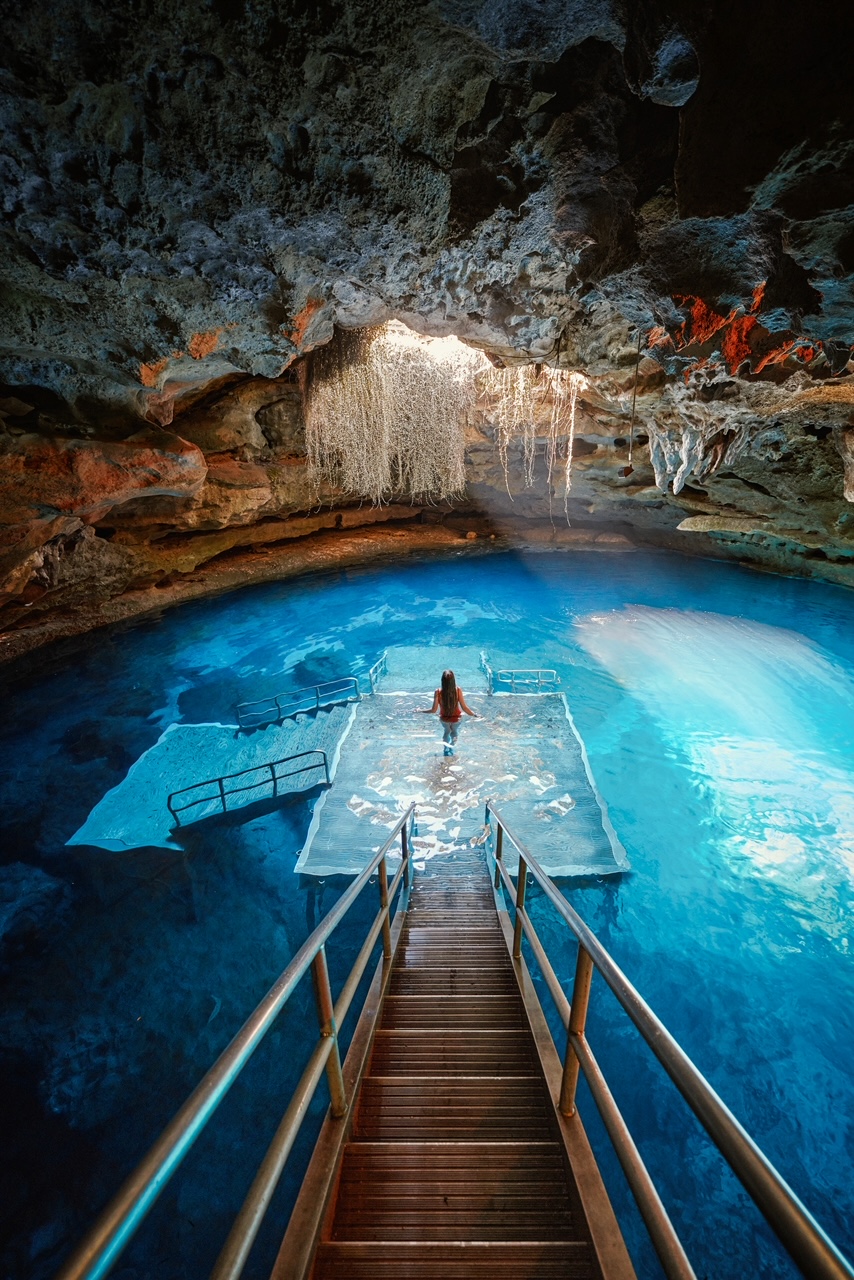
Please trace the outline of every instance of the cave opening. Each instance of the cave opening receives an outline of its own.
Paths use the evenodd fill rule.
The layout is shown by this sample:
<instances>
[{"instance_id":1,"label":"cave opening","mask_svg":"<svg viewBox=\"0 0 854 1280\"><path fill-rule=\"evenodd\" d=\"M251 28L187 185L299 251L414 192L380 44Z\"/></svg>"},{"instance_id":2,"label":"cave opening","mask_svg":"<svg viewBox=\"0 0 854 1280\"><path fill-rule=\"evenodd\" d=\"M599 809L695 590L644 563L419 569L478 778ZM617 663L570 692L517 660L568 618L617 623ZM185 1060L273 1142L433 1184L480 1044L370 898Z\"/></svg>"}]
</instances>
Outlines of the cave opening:
<instances>
[{"instance_id":1,"label":"cave opening","mask_svg":"<svg viewBox=\"0 0 854 1280\"><path fill-rule=\"evenodd\" d=\"M541 361L497 366L486 355L452 336L436 338L419 334L396 320L371 330L337 331L331 343L315 350L300 367L306 427L306 450L318 486L326 483L348 495L378 504L399 498L437 502L462 498L466 487L466 426L478 404L500 459L507 494L535 486L536 458L545 459L545 490L552 496L559 475L563 513L568 521L573 455L595 452L596 445L574 438L579 395L589 384L583 374Z\"/></svg>"}]
</instances>

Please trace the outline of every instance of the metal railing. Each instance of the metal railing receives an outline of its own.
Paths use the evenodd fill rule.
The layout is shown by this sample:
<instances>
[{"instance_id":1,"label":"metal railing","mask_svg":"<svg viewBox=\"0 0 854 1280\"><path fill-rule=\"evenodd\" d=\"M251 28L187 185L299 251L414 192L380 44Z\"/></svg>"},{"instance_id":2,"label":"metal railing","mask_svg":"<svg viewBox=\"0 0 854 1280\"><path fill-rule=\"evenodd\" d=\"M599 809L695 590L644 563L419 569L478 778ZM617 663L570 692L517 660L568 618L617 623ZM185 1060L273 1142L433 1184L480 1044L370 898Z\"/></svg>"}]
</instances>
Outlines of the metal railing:
<instances>
[{"instance_id":1,"label":"metal railing","mask_svg":"<svg viewBox=\"0 0 854 1280\"><path fill-rule=\"evenodd\" d=\"M324 784L331 785L326 751L313 749L279 760L264 763L231 775L225 775L196 784L170 794L167 799L167 805L178 826L186 825L186 821L182 822L181 814L201 806L207 806L202 812L196 812L188 821L197 821L213 815L229 812L248 804L289 794L318 784L316 778L302 784L282 788L281 784L292 778L310 775L322 770ZM313 757L312 762L283 772L280 767ZM198 792L203 792L186 803L177 805L172 802ZM238 786L227 786L227 784L257 776L257 780ZM229 797L244 796L238 803L229 806Z\"/></svg>"},{"instance_id":2,"label":"metal railing","mask_svg":"<svg viewBox=\"0 0 854 1280\"><path fill-rule=\"evenodd\" d=\"M583 1072L668 1280L696 1280L695 1274L631 1134L584 1034L593 971L597 969L794 1261L809 1280L854 1280L854 1270L701 1074L519 838L515 836L491 801L486 808L496 890L503 886L515 907L513 957L519 959L524 934L568 1035L559 1105L562 1114L574 1115L579 1071ZM564 993L524 904L529 872L579 942L571 1003ZM505 836L520 856L515 886L504 862Z\"/></svg>"},{"instance_id":3,"label":"metal railing","mask_svg":"<svg viewBox=\"0 0 854 1280\"><path fill-rule=\"evenodd\" d=\"M521 690L529 693L533 688L538 693L544 690L551 692L560 684L560 677L554 669L506 669L494 670L490 665L486 654L481 654L481 665L486 674L488 694L505 691L496 688L498 684L510 686L510 691L515 694Z\"/></svg>"},{"instance_id":4,"label":"metal railing","mask_svg":"<svg viewBox=\"0 0 854 1280\"><path fill-rule=\"evenodd\" d=\"M212 1280L235 1280L241 1274L324 1069L328 1078L332 1116L344 1117L348 1107L337 1035L368 965L376 942L382 936L383 966L392 964L391 907L402 885L399 911L405 911L411 878L411 835L416 805L412 805L394 826L387 840L309 938L134 1171L57 1275L56 1280L98 1280L107 1275L292 995L300 981L311 969L320 1028L319 1038L212 1272ZM380 906L336 1002L332 999L325 945L374 874L378 873ZM389 885L387 858L398 838L401 846L401 865Z\"/></svg>"},{"instance_id":5,"label":"metal railing","mask_svg":"<svg viewBox=\"0 0 854 1280\"><path fill-rule=\"evenodd\" d=\"M387 649L372 667L367 671L367 678L369 682L372 694L376 692L376 688L381 678L387 674Z\"/></svg>"},{"instance_id":6,"label":"metal railing","mask_svg":"<svg viewBox=\"0 0 854 1280\"><path fill-rule=\"evenodd\" d=\"M358 680L353 677L346 677L249 702L237 704L236 709L239 727L245 729L261 727L303 712L359 700L361 695Z\"/></svg>"}]
</instances>

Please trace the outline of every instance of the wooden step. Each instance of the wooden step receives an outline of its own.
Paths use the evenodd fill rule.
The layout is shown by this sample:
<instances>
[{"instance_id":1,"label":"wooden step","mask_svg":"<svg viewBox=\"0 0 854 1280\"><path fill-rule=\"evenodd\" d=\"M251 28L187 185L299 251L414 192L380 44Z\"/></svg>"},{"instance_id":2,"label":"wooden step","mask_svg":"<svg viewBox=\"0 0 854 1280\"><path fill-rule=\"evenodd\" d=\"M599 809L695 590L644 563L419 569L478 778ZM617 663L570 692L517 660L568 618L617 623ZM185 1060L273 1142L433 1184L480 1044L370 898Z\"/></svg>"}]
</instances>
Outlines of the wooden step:
<instances>
[{"instance_id":1,"label":"wooden step","mask_svg":"<svg viewBox=\"0 0 854 1280\"><path fill-rule=\"evenodd\" d=\"M472 1176L472 1171L483 1171L487 1166L490 1176L500 1177L513 1175L525 1178L535 1172L549 1176L564 1176L564 1166L560 1145L555 1142L482 1142L468 1142L372 1143L366 1142L348 1146L342 1166L342 1179L372 1177L372 1169L381 1177L383 1168L398 1169L404 1174L413 1168L422 1170L431 1178L457 1173L466 1177Z\"/></svg>"},{"instance_id":2,"label":"wooden step","mask_svg":"<svg viewBox=\"0 0 854 1280\"><path fill-rule=\"evenodd\" d=\"M388 1140L475 1140L494 1139L548 1141L553 1135L550 1110L538 1077L471 1078L458 1076L441 1077L365 1079L352 1132L353 1139Z\"/></svg>"},{"instance_id":3,"label":"wooden step","mask_svg":"<svg viewBox=\"0 0 854 1280\"><path fill-rule=\"evenodd\" d=\"M402 944L405 949L415 943L421 943L436 947L449 944L461 947L457 954L461 959L476 954L483 946L491 949L503 943L501 935L495 930L478 927L474 923L469 927L451 928L437 921L424 924L414 924L403 933Z\"/></svg>"},{"instance_id":4,"label":"wooden step","mask_svg":"<svg viewBox=\"0 0 854 1280\"><path fill-rule=\"evenodd\" d=\"M595 1280L599 1273L594 1263L590 1246L584 1243L530 1241L525 1243L445 1242L383 1242L379 1243L327 1242L319 1245L313 1280L500 1280L503 1276L511 1280Z\"/></svg>"},{"instance_id":5,"label":"wooden step","mask_svg":"<svg viewBox=\"0 0 854 1280\"><path fill-rule=\"evenodd\" d=\"M517 988L514 976L509 966L500 970L456 967L438 968L433 966L413 967L394 971L390 986L390 995L451 995L472 994L517 996Z\"/></svg>"},{"instance_id":6,"label":"wooden step","mask_svg":"<svg viewBox=\"0 0 854 1280\"><path fill-rule=\"evenodd\" d=\"M571 1215L558 1208L543 1204L526 1213L508 1202L505 1209L493 1209L491 1213L476 1209L455 1210L447 1207L429 1213L411 1213L401 1206L399 1211L385 1210L370 1211L358 1208L349 1213L342 1207L337 1210L332 1239L355 1241L414 1241L455 1243L461 1240L498 1241L516 1242L554 1238L552 1232L560 1239L572 1232L574 1225Z\"/></svg>"},{"instance_id":7,"label":"wooden step","mask_svg":"<svg viewBox=\"0 0 854 1280\"><path fill-rule=\"evenodd\" d=\"M478 962L483 967L509 968L503 942L499 939L481 942L475 945L463 937L436 938L422 935L408 937L402 940L400 946L400 960L402 967L447 964L457 956L464 956L468 963Z\"/></svg>"},{"instance_id":8,"label":"wooden step","mask_svg":"<svg viewBox=\"0 0 854 1280\"><path fill-rule=\"evenodd\" d=\"M530 1075L536 1072L538 1064L531 1038L523 1031L388 1031L381 1029L376 1034L369 1073L379 1075L504 1075Z\"/></svg>"},{"instance_id":9,"label":"wooden step","mask_svg":"<svg viewBox=\"0 0 854 1280\"><path fill-rule=\"evenodd\" d=\"M408 1028L457 1030L514 1029L526 1028L524 1011L518 996L478 994L474 995L389 995L383 1008L382 1027L387 1030Z\"/></svg>"}]
</instances>

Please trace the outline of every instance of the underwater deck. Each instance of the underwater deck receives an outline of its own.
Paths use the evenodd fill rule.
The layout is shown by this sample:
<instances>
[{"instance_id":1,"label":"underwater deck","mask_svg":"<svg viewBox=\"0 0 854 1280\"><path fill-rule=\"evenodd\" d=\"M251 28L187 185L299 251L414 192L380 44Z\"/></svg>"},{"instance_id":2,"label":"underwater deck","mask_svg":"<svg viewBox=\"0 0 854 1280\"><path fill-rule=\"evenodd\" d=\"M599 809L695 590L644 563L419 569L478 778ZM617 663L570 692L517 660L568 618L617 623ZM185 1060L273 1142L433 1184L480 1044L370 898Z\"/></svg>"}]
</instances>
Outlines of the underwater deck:
<instances>
[{"instance_id":1,"label":"underwater deck","mask_svg":"<svg viewBox=\"0 0 854 1280\"><path fill-rule=\"evenodd\" d=\"M430 860L463 839L476 843L482 836L484 803L492 796L502 795L502 807L524 838L536 844L544 867L552 876L612 875L626 870L629 864L592 775L583 742L575 727L566 697L562 693L490 694L479 650L399 647L390 651L382 690L359 704L341 742L334 787L319 797L296 870L310 875L355 874L364 866L365 850L376 850L411 802L418 805L418 830L413 849L418 860ZM438 718L418 713L430 704L441 665L453 667L478 719L463 716L455 755L445 756Z\"/></svg>"}]
</instances>

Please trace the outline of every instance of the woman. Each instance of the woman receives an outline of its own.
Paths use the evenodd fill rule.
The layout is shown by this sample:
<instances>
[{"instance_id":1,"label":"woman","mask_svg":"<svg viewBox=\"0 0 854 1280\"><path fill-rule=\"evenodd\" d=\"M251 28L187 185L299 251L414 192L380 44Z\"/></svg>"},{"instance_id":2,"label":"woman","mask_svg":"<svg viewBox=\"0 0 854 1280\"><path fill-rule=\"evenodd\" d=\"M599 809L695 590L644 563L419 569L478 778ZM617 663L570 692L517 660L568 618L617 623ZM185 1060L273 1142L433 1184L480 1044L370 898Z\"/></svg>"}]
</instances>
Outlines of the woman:
<instances>
[{"instance_id":1,"label":"woman","mask_svg":"<svg viewBox=\"0 0 854 1280\"><path fill-rule=\"evenodd\" d=\"M444 754L449 756L454 754L460 720L463 712L474 718L479 718L466 703L463 692L457 685L453 671L447 670L442 673L441 687L435 691L433 705L428 709L418 709L425 714L432 714L438 711L443 728Z\"/></svg>"}]
</instances>

